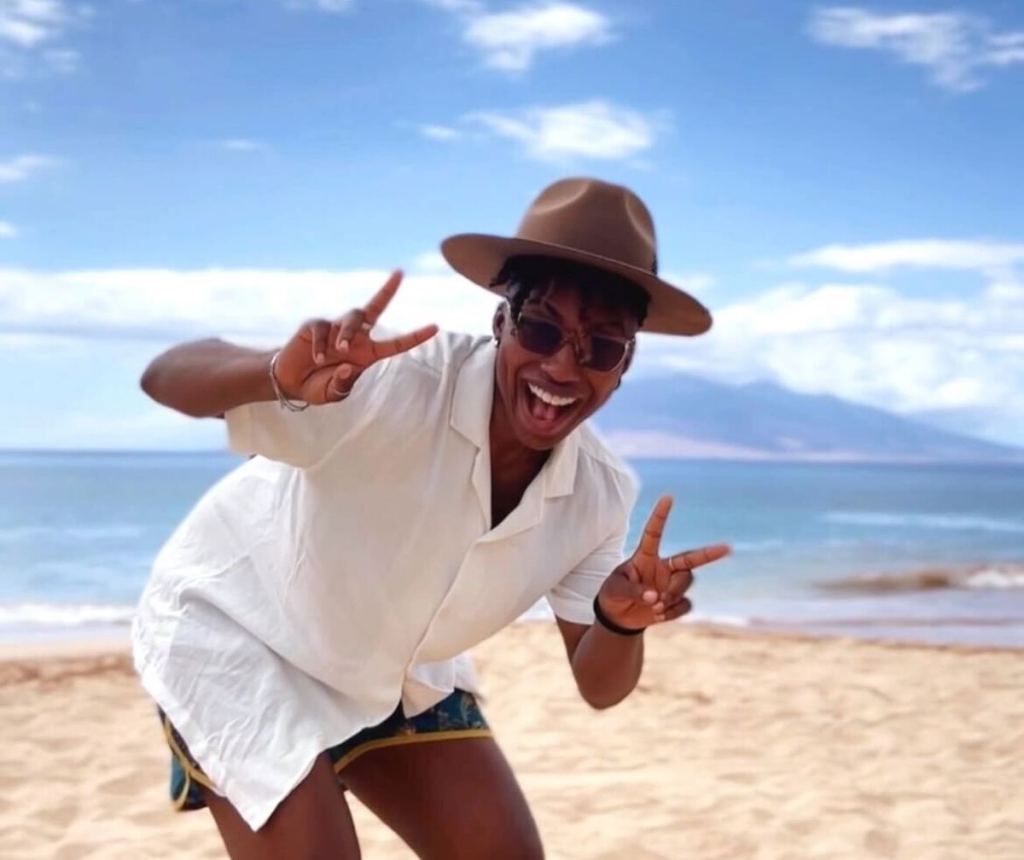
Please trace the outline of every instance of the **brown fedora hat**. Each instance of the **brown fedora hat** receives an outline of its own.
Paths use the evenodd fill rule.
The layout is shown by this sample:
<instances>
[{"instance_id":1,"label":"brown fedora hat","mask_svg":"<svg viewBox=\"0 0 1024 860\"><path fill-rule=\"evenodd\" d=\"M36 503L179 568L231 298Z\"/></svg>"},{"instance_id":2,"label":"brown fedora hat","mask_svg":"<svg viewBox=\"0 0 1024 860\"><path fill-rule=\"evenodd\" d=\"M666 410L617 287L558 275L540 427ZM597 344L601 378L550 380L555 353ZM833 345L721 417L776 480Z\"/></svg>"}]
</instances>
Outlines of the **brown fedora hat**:
<instances>
[{"instance_id":1,"label":"brown fedora hat","mask_svg":"<svg viewBox=\"0 0 1024 860\"><path fill-rule=\"evenodd\" d=\"M713 322L709 311L694 297L657 277L657 256L654 224L648 209L636 194L624 187L589 178L569 178L558 181L544 189L529 207L515 236L510 238L481 234L458 234L445 239L441 245L442 254L453 268L474 283L501 295L503 287L490 285L508 258L521 255L540 255L575 261L616 274L636 284L648 293L651 301L643 329L650 332L678 335L698 335L708 330Z\"/></svg>"}]
</instances>

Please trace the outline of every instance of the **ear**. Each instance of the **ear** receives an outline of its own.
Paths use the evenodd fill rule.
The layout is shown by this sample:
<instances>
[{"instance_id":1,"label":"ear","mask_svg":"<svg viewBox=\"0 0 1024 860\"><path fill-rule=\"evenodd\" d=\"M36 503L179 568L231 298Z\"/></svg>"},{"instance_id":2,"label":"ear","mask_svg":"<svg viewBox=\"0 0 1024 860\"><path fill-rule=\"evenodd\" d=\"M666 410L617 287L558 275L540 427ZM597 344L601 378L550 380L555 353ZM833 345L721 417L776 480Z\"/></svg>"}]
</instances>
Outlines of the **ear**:
<instances>
[{"instance_id":1,"label":"ear","mask_svg":"<svg viewBox=\"0 0 1024 860\"><path fill-rule=\"evenodd\" d=\"M508 306L507 302L502 302L495 310L492 320L492 332L496 341L500 342L501 337L505 327L508 314Z\"/></svg>"}]
</instances>

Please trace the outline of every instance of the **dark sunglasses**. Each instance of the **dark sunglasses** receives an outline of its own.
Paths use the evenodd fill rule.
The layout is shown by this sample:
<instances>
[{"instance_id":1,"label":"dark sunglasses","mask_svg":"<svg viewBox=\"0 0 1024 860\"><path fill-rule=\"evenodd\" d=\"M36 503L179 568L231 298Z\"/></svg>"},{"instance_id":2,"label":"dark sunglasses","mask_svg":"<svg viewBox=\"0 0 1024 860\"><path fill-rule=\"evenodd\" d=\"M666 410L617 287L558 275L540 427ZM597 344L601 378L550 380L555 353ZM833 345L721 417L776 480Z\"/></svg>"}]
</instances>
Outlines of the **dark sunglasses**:
<instances>
[{"instance_id":1,"label":"dark sunglasses","mask_svg":"<svg viewBox=\"0 0 1024 860\"><path fill-rule=\"evenodd\" d=\"M524 349L542 356L550 356L556 353L568 342L572 342L576 358L579 365L595 371L608 372L616 369L624 360L633 342L600 335L592 335L582 338L567 333L560 327L554 323L520 314L513 327L516 338ZM589 341L589 354L581 352L581 340Z\"/></svg>"}]
</instances>

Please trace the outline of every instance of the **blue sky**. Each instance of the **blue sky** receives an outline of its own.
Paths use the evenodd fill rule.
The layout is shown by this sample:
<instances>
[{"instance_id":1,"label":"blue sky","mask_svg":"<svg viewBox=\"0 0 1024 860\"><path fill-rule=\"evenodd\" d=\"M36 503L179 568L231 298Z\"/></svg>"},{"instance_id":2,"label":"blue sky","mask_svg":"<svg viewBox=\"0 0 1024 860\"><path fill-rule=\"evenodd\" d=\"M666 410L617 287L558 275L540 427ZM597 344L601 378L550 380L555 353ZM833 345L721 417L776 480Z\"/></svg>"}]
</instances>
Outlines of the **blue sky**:
<instances>
[{"instance_id":1,"label":"blue sky","mask_svg":"<svg viewBox=\"0 0 1024 860\"><path fill-rule=\"evenodd\" d=\"M717 315L713 334L694 340L645 339L637 373L685 370L737 382L762 378L936 419L992 438L1024 444L1024 9L1017 3L825 5L747 2L489 2L464 0L109 0L89 6L67 0L0 0L0 384L6 392L0 447L200 447L220 444L218 427L180 419L145 402L135 383L148 358L177 340L213 333L274 344L308 315L334 315L365 298L391 266L410 273L390 318L394 326L435 321L463 330L486 327L491 301L440 266L433 251L445 234L465 230L510 233L531 196L556 177L586 173L628 184L646 199L657 221L663 270L692 289Z\"/></svg>"}]
</instances>

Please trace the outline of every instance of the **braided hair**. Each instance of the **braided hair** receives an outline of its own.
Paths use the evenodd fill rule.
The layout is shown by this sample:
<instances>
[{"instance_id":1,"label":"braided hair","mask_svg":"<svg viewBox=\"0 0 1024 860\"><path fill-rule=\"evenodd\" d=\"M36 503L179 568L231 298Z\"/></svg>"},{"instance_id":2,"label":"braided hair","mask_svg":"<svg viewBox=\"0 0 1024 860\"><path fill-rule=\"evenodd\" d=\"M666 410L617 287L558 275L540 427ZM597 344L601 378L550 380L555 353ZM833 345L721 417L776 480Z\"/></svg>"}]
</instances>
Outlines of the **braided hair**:
<instances>
[{"instance_id":1,"label":"braided hair","mask_svg":"<svg viewBox=\"0 0 1024 860\"><path fill-rule=\"evenodd\" d=\"M522 255L508 258L491 282L490 287L504 286L512 320L517 320L524 304L535 291L545 289L555 277L586 286L585 296L588 301L592 299L606 307L624 309L636 318L639 327L647 317L650 295L638 285L626 278L579 262L537 255Z\"/></svg>"}]
</instances>

